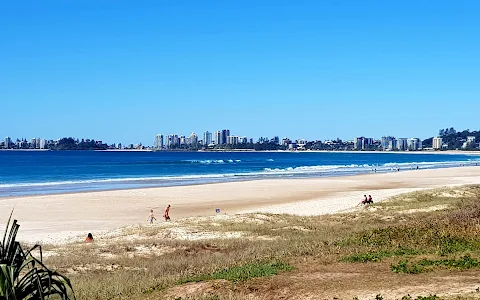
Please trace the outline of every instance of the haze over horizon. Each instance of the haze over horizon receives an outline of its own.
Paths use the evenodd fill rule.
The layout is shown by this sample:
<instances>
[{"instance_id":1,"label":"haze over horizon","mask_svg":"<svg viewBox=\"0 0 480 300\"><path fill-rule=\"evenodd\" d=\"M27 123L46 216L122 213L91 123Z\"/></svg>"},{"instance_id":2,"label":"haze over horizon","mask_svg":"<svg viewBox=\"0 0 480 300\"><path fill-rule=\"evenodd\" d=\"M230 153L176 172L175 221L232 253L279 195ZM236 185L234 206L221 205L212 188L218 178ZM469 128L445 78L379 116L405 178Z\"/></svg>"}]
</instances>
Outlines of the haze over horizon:
<instances>
[{"instance_id":1,"label":"haze over horizon","mask_svg":"<svg viewBox=\"0 0 480 300\"><path fill-rule=\"evenodd\" d=\"M475 1L341 1L328 3L321 1L237 1L201 3L197 1L144 1L137 3L126 1L95 2L26 1L2 3L0 11L0 87L1 110L0 137L25 138L39 137L52 139L61 137L92 138L109 142L152 144L156 133L187 135L195 131L200 137L205 130L231 129L232 134L256 138L260 136L314 139L352 139L356 136L380 137L384 135L427 138L435 135L441 127L478 130L479 76L480 21L478 14L480 3Z\"/></svg>"}]
</instances>

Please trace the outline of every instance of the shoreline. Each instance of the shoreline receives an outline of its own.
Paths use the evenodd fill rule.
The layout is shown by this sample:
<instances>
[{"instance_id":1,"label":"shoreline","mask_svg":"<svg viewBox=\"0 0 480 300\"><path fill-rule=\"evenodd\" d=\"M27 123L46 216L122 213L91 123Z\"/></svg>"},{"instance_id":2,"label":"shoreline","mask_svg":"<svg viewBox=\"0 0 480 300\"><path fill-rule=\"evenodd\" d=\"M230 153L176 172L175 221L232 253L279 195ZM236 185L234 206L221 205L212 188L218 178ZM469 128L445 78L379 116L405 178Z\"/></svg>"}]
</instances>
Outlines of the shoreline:
<instances>
[{"instance_id":1,"label":"shoreline","mask_svg":"<svg viewBox=\"0 0 480 300\"><path fill-rule=\"evenodd\" d=\"M70 194L41 195L5 198L0 199L0 231L14 207L14 216L22 226L19 233L19 240L29 242L57 243L70 240L90 232L96 235L100 233L132 225L145 224L149 210L153 208L159 222L165 205L171 204L171 218L175 220L191 217L202 217L219 215L214 211L220 208L220 214L231 215L256 212L301 215L316 215L336 213L350 209L357 205L365 194L371 194L376 202L400 194L418 190L470 184L480 184L480 167L472 166L453 168L403 171L405 172L368 174L322 178L271 179L186 186L160 187L106 191L85 192Z\"/></svg>"},{"instance_id":2,"label":"shoreline","mask_svg":"<svg viewBox=\"0 0 480 300\"><path fill-rule=\"evenodd\" d=\"M21 197L41 195L74 194L88 192L94 192L171 187L192 186L210 184L234 182L241 182L283 179L309 179L364 175L376 173L384 174L391 173L403 172L416 169L427 170L437 170L469 166L476 166L480 164L479 153L469 152L465 153L451 152L434 152L440 155L445 154L445 161L416 161L409 158L409 162L390 163L366 165L333 165L289 167L267 168L260 170L242 171L227 173L172 175L162 175L146 177L127 177L95 178L59 181L6 183L0 184L0 200L15 197ZM317 151L316 153L350 153L352 151ZM462 155L460 160L448 160L447 155ZM395 154L399 152L390 152L364 151L359 153L369 154L374 153L389 153ZM424 152L409 152L413 154L427 154ZM36 150L24 150L28 151L38 151ZM326 169L321 167L332 167Z\"/></svg>"}]
</instances>

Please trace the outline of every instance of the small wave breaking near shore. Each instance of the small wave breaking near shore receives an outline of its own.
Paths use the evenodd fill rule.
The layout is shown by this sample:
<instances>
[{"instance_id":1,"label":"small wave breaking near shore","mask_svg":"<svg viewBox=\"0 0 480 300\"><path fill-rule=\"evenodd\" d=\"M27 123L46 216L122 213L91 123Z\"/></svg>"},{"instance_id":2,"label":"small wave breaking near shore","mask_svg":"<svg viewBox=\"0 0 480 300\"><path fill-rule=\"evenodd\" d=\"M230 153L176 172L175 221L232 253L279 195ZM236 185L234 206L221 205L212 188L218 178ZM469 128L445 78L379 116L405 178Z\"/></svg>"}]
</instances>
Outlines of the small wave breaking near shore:
<instances>
[{"instance_id":1,"label":"small wave breaking near shore","mask_svg":"<svg viewBox=\"0 0 480 300\"><path fill-rule=\"evenodd\" d=\"M122 176L98 178L93 178L73 180L55 180L31 182L26 181L20 182L0 183L0 196L10 196L58 193L82 191L109 190L116 189L186 185L249 180L299 177L300 178L350 175L372 173L396 172L417 169L431 169L479 165L480 159L474 159L451 161L421 162L391 162L380 164L344 164L322 165L293 165L285 167L267 166L275 161L269 158L264 160L264 164L257 162L252 165L248 160L234 159L217 159L185 160L193 164L204 165L207 169L198 174L173 174L145 176L140 175L132 176ZM231 165L234 167L215 169L209 169L221 165Z\"/></svg>"}]
</instances>

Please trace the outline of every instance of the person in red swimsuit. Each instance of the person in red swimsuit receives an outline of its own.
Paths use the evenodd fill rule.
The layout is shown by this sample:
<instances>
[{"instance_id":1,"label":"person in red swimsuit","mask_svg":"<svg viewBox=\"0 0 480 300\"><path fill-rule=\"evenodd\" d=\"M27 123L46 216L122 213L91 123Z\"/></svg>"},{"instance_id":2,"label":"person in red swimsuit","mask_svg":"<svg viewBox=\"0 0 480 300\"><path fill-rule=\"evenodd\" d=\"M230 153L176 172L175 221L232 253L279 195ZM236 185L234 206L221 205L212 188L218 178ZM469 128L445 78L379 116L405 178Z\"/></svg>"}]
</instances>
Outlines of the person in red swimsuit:
<instances>
[{"instance_id":1,"label":"person in red swimsuit","mask_svg":"<svg viewBox=\"0 0 480 300\"><path fill-rule=\"evenodd\" d=\"M93 242L93 235L90 233L89 232L85 241L86 242L88 243Z\"/></svg>"},{"instance_id":2,"label":"person in red swimsuit","mask_svg":"<svg viewBox=\"0 0 480 300\"><path fill-rule=\"evenodd\" d=\"M169 213L170 206L169 204L165 210L163 218L164 217L165 219L165 221L169 221L170 220Z\"/></svg>"}]
</instances>

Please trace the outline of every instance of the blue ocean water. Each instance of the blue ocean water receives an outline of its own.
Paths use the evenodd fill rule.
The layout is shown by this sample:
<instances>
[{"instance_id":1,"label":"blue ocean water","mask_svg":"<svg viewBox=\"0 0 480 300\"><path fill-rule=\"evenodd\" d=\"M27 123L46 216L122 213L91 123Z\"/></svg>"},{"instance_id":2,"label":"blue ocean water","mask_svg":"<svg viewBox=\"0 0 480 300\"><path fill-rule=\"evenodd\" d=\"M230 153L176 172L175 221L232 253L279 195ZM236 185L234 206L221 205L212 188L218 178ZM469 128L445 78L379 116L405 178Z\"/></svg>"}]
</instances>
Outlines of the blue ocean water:
<instances>
[{"instance_id":1,"label":"blue ocean water","mask_svg":"<svg viewBox=\"0 0 480 300\"><path fill-rule=\"evenodd\" d=\"M480 162L480 156L461 155L390 153L355 153L273 152L135 152L81 151L0 151L0 197L35 194L43 194L84 191L197 184L241 180L251 180L267 178L318 177L348 175L376 172L390 172L399 168L401 171L415 168L426 169L452 167L464 165L474 165Z\"/></svg>"}]
</instances>

